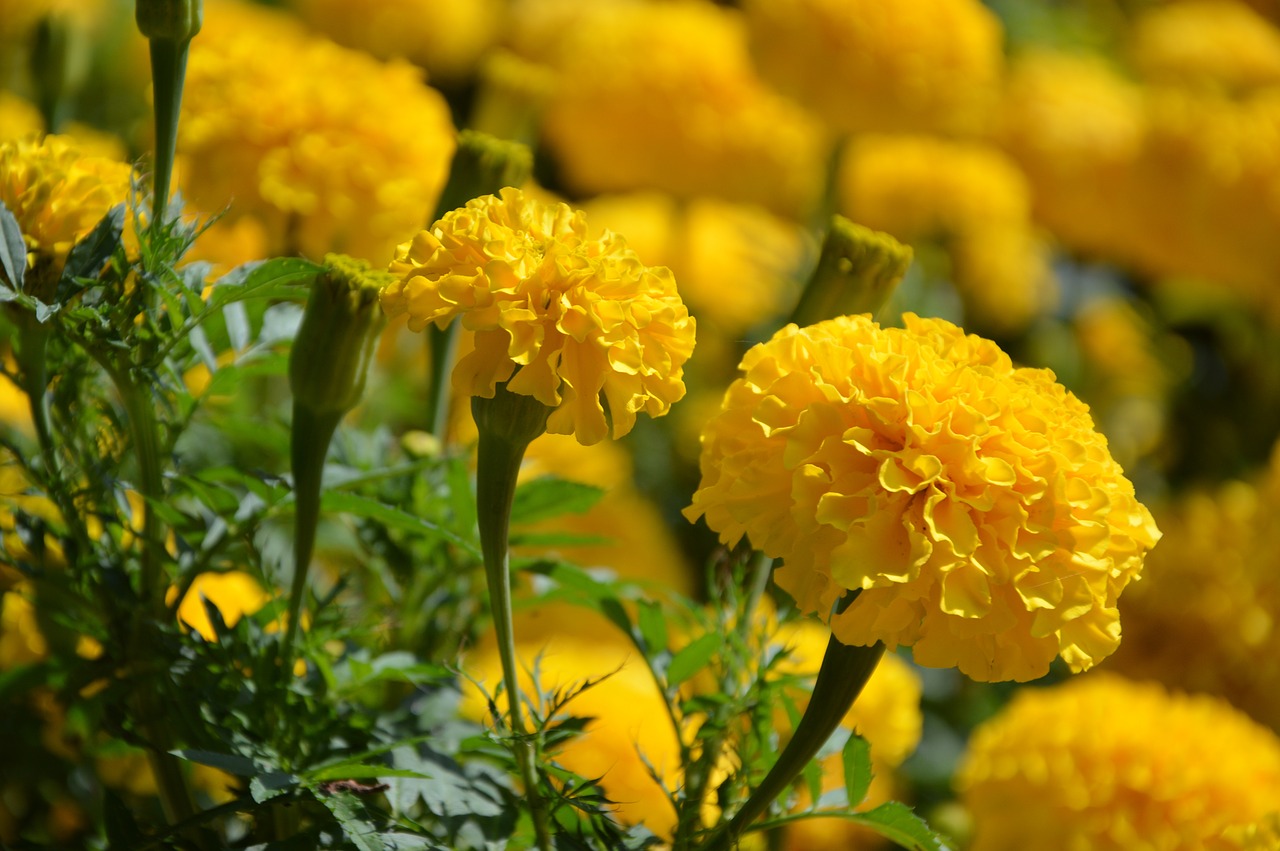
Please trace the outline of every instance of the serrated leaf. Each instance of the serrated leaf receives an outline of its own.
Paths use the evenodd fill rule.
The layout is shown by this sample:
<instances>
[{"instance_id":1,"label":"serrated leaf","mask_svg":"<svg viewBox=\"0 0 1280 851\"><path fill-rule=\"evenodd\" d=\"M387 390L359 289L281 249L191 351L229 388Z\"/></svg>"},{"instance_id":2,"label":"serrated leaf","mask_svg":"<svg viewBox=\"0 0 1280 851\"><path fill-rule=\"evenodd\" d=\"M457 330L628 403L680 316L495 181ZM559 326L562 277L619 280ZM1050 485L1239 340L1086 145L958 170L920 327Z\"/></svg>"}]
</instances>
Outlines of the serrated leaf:
<instances>
[{"instance_id":1,"label":"serrated leaf","mask_svg":"<svg viewBox=\"0 0 1280 851\"><path fill-rule=\"evenodd\" d=\"M343 512L380 522L389 527L445 540L476 556L480 555L478 548L472 543L463 539L454 533L435 524L396 508L366 497L343 491L332 490L324 494L322 504L324 510L330 512Z\"/></svg>"},{"instance_id":2,"label":"serrated leaf","mask_svg":"<svg viewBox=\"0 0 1280 851\"><path fill-rule=\"evenodd\" d=\"M125 205L121 202L111 209L98 223L90 233L76 243L71 249L56 291L56 300L63 304L85 288L76 279L96 276L106 261L115 252L121 241L124 227Z\"/></svg>"},{"instance_id":3,"label":"serrated leaf","mask_svg":"<svg viewBox=\"0 0 1280 851\"><path fill-rule=\"evenodd\" d=\"M845 789L848 803L855 807L865 800L873 775L869 743L859 735L852 735L845 744L842 753Z\"/></svg>"},{"instance_id":4,"label":"serrated leaf","mask_svg":"<svg viewBox=\"0 0 1280 851\"><path fill-rule=\"evenodd\" d=\"M385 846L380 837L376 826L367 821L355 809L356 798L348 794L331 795L319 798L335 817L354 846L361 851L385 851Z\"/></svg>"},{"instance_id":5,"label":"serrated leaf","mask_svg":"<svg viewBox=\"0 0 1280 851\"><path fill-rule=\"evenodd\" d=\"M864 813L856 813L849 816L849 820L865 825L910 851L950 851L947 841L940 835L935 832L910 808L900 802L890 801Z\"/></svg>"},{"instance_id":6,"label":"serrated leaf","mask_svg":"<svg viewBox=\"0 0 1280 851\"><path fill-rule=\"evenodd\" d=\"M723 637L717 633L708 633L696 639L673 656L667 670L667 682L669 687L675 688L703 669L723 644Z\"/></svg>"},{"instance_id":7,"label":"serrated leaf","mask_svg":"<svg viewBox=\"0 0 1280 851\"><path fill-rule=\"evenodd\" d=\"M519 486L516 491L511 513L511 524L527 524L567 514L582 514L594 506L604 493L603 489L595 486L567 480L552 476L541 476Z\"/></svg>"},{"instance_id":8,"label":"serrated leaf","mask_svg":"<svg viewBox=\"0 0 1280 851\"><path fill-rule=\"evenodd\" d=\"M4 272L8 285L0 281L0 286L9 291L6 298L0 299L7 302L22 291L27 259L25 242L22 235L21 228L14 215L4 203L0 200L0 267Z\"/></svg>"},{"instance_id":9,"label":"serrated leaf","mask_svg":"<svg viewBox=\"0 0 1280 851\"><path fill-rule=\"evenodd\" d=\"M208 309L217 309L234 302L252 298L304 298L309 292L308 284L323 270L322 266L300 258L275 258L270 260L245 265L233 270L216 282L207 302Z\"/></svg>"},{"instance_id":10,"label":"serrated leaf","mask_svg":"<svg viewBox=\"0 0 1280 851\"><path fill-rule=\"evenodd\" d=\"M285 772L273 771L252 778L249 786L250 794L255 802L260 803L280 796L299 786L301 780L296 776Z\"/></svg>"}]
</instances>

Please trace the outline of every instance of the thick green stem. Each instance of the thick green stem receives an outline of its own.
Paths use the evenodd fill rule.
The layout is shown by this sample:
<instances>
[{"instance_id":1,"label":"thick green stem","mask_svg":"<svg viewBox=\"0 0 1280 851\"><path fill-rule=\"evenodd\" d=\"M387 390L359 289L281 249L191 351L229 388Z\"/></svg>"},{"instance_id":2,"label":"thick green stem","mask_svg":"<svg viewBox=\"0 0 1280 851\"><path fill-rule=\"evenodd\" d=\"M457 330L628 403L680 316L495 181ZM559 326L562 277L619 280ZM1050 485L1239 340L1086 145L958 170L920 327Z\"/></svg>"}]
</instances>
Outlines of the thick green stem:
<instances>
[{"instance_id":1,"label":"thick green stem","mask_svg":"<svg viewBox=\"0 0 1280 851\"><path fill-rule=\"evenodd\" d=\"M176 150L179 118L190 39L180 41L164 38L151 38L150 50L154 95L154 108L156 141L152 227L159 227L165 218L171 182L172 171Z\"/></svg>"},{"instance_id":2,"label":"thick green stem","mask_svg":"<svg viewBox=\"0 0 1280 851\"><path fill-rule=\"evenodd\" d=\"M765 812L774 800L790 785L836 730L874 671L885 650L884 645L878 642L868 647L845 645L833 636L829 642L808 706L793 735L773 767L726 827L719 831L702 847L702 851L726 851L749 825Z\"/></svg>"},{"instance_id":3,"label":"thick green stem","mask_svg":"<svg viewBox=\"0 0 1280 851\"><path fill-rule=\"evenodd\" d=\"M539 850L548 851L552 848L546 804L539 791L535 748L524 723L514 637L509 556L509 534L510 518L520 465L529 441L513 440L494 434L481 426L478 448L477 485L478 524L491 608L502 666L504 686L507 693L511 728L515 743L515 753L532 816Z\"/></svg>"},{"instance_id":4,"label":"thick green stem","mask_svg":"<svg viewBox=\"0 0 1280 851\"><path fill-rule=\"evenodd\" d=\"M317 413L305 406L294 403L291 439L291 456L295 505L294 567L285 632L280 651L280 676L289 677L294 661L293 650L301 618L301 612L320 514L323 469L330 442L343 415L333 412Z\"/></svg>"}]
</instances>

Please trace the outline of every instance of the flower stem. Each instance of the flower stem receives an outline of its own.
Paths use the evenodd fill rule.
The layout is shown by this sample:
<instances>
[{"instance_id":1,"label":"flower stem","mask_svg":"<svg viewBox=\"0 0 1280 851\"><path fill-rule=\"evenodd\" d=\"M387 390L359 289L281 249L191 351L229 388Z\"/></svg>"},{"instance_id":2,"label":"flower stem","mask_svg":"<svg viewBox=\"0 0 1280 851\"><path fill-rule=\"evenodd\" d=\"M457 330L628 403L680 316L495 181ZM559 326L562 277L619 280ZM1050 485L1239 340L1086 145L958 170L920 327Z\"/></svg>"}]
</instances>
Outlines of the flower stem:
<instances>
[{"instance_id":1,"label":"flower stem","mask_svg":"<svg viewBox=\"0 0 1280 851\"><path fill-rule=\"evenodd\" d=\"M769 807L820 750L839 725L874 671L885 650L883 643L878 642L868 647L845 645L833 636L830 640L807 708L790 740L767 775L728 824L713 835L700 851L726 851L743 831Z\"/></svg>"},{"instance_id":2,"label":"flower stem","mask_svg":"<svg viewBox=\"0 0 1280 851\"><path fill-rule=\"evenodd\" d=\"M538 786L535 745L524 724L514 639L509 556L509 525L519 469L529 441L497 435L481 427L478 449L477 486L478 525L492 613L502 665L504 686L507 693L511 728L514 740L516 758L532 816L538 847L542 851L551 851L549 816Z\"/></svg>"},{"instance_id":3,"label":"flower stem","mask_svg":"<svg viewBox=\"0 0 1280 851\"><path fill-rule=\"evenodd\" d=\"M159 227L165 220L176 148L179 118L190 40L176 40L165 38L151 38L150 49L154 96L156 147L152 228Z\"/></svg>"}]
</instances>

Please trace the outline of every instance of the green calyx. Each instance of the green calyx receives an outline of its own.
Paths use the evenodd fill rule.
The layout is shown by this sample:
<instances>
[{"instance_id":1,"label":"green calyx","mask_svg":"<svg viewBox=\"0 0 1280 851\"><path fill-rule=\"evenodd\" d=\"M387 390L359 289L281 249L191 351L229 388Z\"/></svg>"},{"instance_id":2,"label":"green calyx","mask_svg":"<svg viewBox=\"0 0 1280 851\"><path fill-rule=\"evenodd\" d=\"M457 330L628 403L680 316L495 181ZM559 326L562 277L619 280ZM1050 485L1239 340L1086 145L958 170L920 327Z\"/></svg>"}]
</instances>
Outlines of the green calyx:
<instances>
[{"instance_id":1,"label":"green calyx","mask_svg":"<svg viewBox=\"0 0 1280 851\"><path fill-rule=\"evenodd\" d=\"M504 186L522 186L532 173L532 154L528 146L519 142L504 140L488 134L471 130L463 130L459 135L449 177L437 206L436 219L453 210L463 206L473 198L496 193Z\"/></svg>"},{"instance_id":2,"label":"green calyx","mask_svg":"<svg viewBox=\"0 0 1280 851\"><path fill-rule=\"evenodd\" d=\"M493 398L472 397L472 411L474 420L482 439L488 438L522 450L544 432L552 409L533 397L514 393L508 390L506 383L498 383Z\"/></svg>"},{"instance_id":3,"label":"green calyx","mask_svg":"<svg viewBox=\"0 0 1280 851\"><path fill-rule=\"evenodd\" d=\"M908 270L913 256L912 249L888 235L857 224L839 215L834 215L824 241L818 263L790 320L801 327L838 316L877 312L887 301Z\"/></svg>"},{"instance_id":4,"label":"green calyx","mask_svg":"<svg viewBox=\"0 0 1280 851\"><path fill-rule=\"evenodd\" d=\"M389 274L375 271L364 261L339 255L328 255L325 260L325 270L314 283L290 357L290 384L296 407L304 407L314 414L343 415L360 402L377 338L386 320L378 301L379 291L392 279Z\"/></svg>"},{"instance_id":5,"label":"green calyx","mask_svg":"<svg viewBox=\"0 0 1280 851\"><path fill-rule=\"evenodd\" d=\"M190 41L201 30L203 19L203 0L137 0L135 16L139 31L150 40L158 39L181 43Z\"/></svg>"}]
</instances>

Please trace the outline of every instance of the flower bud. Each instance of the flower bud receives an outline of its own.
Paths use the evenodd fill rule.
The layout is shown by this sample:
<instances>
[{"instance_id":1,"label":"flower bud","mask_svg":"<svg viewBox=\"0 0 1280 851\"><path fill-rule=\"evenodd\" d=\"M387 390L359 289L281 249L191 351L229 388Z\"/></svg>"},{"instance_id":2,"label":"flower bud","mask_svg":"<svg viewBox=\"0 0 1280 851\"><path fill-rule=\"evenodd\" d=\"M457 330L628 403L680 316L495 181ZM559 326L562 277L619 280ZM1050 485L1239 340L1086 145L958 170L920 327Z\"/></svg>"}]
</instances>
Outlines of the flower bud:
<instances>
[{"instance_id":1,"label":"flower bud","mask_svg":"<svg viewBox=\"0 0 1280 851\"><path fill-rule=\"evenodd\" d=\"M201 30L203 18L203 0L136 0L136 21L139 31L150 40L160 39L180 43L189 41Z\"/></svg>"},{"instance_id":2,"label":"flower bud","mask_svg":"<svg viewBox=\"0 0 1280 851\"><path fill-rule=\"evenodd\" d=\"M894 289L906 273L913 257L911 248L900 243L890 235L872 230L837 215L832 217L831 225L824 240L818 264L810 278L790 321L802 327L837 316L876 312L887 302Z\"/></svg>"},{"instance_id":3,"label":"flower bud","mask_svg":"<svg viewBox=\"0 0 1280 851\"><path fill-rule=\"evenodd\" d=\"M526 144L505 140L478 131L464 130L459 133L457 144L448 179L437 207L436 220L464 205L474 198L495 193L507 186L521 187L528 179L532 171L532 153Z\"/></svg>"},{"instance_id":4,"label":"flower bud","mask_svg":"<svg viewBox=\"0 0 1280 851\"><path fill-rule=\"evenodd\" d=\"M315 281L290 357L290 384L296 407L304 407L314 414L341 416L359 403L363 393L367 372L377 337L385 321L378 299L380 289L393 279L389 274L374 271L363 261L332 253L325 258L325 270Z\"/></svg>"}]
</instances>

